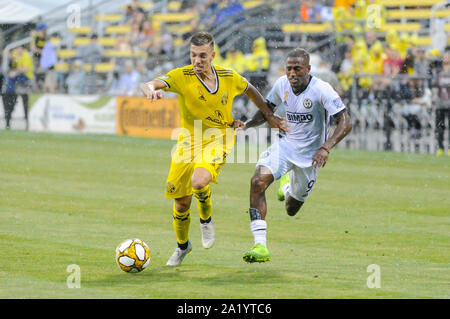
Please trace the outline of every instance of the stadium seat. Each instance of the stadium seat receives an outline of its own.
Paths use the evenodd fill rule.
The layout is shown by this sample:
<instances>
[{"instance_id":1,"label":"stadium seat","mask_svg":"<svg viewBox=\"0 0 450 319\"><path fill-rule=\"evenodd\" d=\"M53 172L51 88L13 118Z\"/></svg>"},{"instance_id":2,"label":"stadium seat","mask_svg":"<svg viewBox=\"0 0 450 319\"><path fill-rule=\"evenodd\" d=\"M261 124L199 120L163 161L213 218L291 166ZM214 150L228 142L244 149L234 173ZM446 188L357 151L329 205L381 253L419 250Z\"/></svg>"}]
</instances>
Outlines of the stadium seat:
<instances>
[{"instance_id":1,"label":"stadium seat","mask_svg":"<svg viewBox=\"0 0 450 319\"><path fill-rule=\"evenodd\" d=\"M69 64L64 62L59 62L57 63L56 63L54 67L56 71L60 72L65 73L69 71Z\"/></svg>"},{"instance_id":2,"label":"stadium seat","mask_svg":"<svg viewBox=\"0 0 450 319\"><path fill-rule=\"evenodd\" d=\"M91 33L92 29L91 27L87 26L81 26L83 27L79 27L69 28L69 31L73 33L80 34L84 34L86 35Z\"/></svg>"},{"instance_id":3,"label":"stadium seat","mask_svg":"<svg viewBox=\"0 0 450 319\"><path fill-rule=\"evenodd\" d=\"M284 24L282 27L282 31L285 33L324 33L331 32L332 29L331 24L327 23L311 24L304 23L306 24Z\"/></svg>"},{"instance_id":4,"label":"stadium seat","mask_svg":"<svg viewBox=\"0 0 450 319\"><path fill-rule=\"evenodd\" d=\"M180 9L182 5L182 2L178 1L171 1L168 3L168 7L169 11L174 12L178 12Z\"/></svg>"},{"instance_id":5,"label":"stadium seat","mask_svg":"<svg viewBox=\"0 0 450 319\"><path fill-rule=\"evenodd\" d=\"M58 46L61 42L61 39L57 37L52 37L51 36L50 41L54 46Z\"/></svg>"},{"instance_id":6,"label":"stadium seat","mask_svg":"<svg viewBox=\"0 0 450 319\"><path fill-rule=\"evenodd\" d=\"M154 21L163 22L175 23L180 22L188 22L195 18L195 14L193 13L162 13L160 14L155 14L151 17Z\"/></svg>"},{"instance_id":7,"label":"stadium seat","mask_svg":"<svg viewBox=\"0 0 450 319\"><path fill-rule=\"evenodd\" d=\"M115 26L110 26L106 27L105 32L105 34L127 34L131 32L131 26L127 25L117 25Z\"/></svg>"},{"instance_id":8,"label":"stadium seat","mask_svg":"<svg viewBox=\"0 0 450 319\"><path fill-rule=\"evenodd\" d=\"M125 17L121 14L100 14L95 16L95 20L98 21L115 22L123 21L121 20Z\"/></svg>"},{"instance_id":9,"label":"stadium seat","mask_svg":"<svg viewBox=\"0 0 450 319\"><path fill-rule=\"evenodd\" d=\"M242 7L243 5L244 9L250 9L261 5L264 4L264 1L260 0L248 0L250 1L246 1L242 2Z\"/></svg>"},{"instance_id":10,"label":"stadium seat","mask_svg":"<svg viewBox=\"0 0 450 319\"><path fill-rule=\"evenodd\" d=\"M62 49L57 51L57 56L61 59L67 59L72 58L76 55L76 51L74 50L66 49Z\"/></svg>"},{"instance_id":11,"label":"stadium seat","mask_svg":"<svg viewBox=\"0 0 450 319\"><path fill-rule=\"evenodd\" d=\"M108 57L125 58L131 58L136 57L145 58L147 57L147 53L140 51L127 51L109 50L105 50L104 53L104 55Z\"/></svg>"},{"instance_id":12,"label":"stadium seat","mask_svg":"<svg viewBox=\"0 0 450 319\"><path fill-rule=\"evenodd\" d=\"M387 13L388 19L429 19L431 16L431 10L427 9L409 9L405 10L388 10ZM435 17L441 18L450 16L450 10L436 10L434 14Z\"/></svg>"},{"instance_id":13,"label":"stadium seat","mask_svg":"<svg viewBox=\"0 0 450 319\"><path fill-rule=\"evenodd\" d=\"M420 23L385 23L387 24L381 26L380 31L382 32L386 32L389 30L394 30L398 32L415 32L420 31L421 28Z\"/></svg>"},{"instance_id":14,"label":"stadium seat","mask_svg":"<svg viewBox=\"0 0 450 319\"><path fill-rule=\"evenodd\" d=\"M168 25L167 28L168 31L173 34L180 35L188 33L193 31L193 30L192 26L188 24L182 25L174 24L176 25Z\"/></svg>"},{"instance_id":15,"label":"stadium seat","mask_svg":"<svg viewBox=\"0 0 450 319\"><path fill-rule=\"evenodd\" d=\"M117 39L112 37L101 37L103 38L98 38L98 40L99 44L105 47L111 47L115 45L117 41ZM73 42L73 46L79 46L88 45L90 42L90 38L88 37L76 37Z\"/></svg>"},{"instance_id":16,"label":"stadium seat","mask_svg":"<svg viewBox=\"0 0 450 319\"><path fill-rule=\"evenodd\" d=\"M378 3L387 7L393 7L410 6L414 7L421 6L421 7L426 6L430 6L430 7L435 4L442 2L442 0L378 0Z\"/></svg>"}]
</instances>

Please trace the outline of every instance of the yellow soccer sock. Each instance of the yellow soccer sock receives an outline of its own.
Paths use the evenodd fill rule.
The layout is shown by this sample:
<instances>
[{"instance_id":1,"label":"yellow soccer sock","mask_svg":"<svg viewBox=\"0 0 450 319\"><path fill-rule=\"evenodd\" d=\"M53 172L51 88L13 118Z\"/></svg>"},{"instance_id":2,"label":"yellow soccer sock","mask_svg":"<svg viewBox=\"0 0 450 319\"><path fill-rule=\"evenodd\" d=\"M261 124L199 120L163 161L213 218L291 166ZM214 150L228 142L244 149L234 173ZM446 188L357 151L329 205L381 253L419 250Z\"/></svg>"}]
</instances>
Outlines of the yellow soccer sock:
<instances>
[{"instance_id":1,"label":"yellow soccer sock","mask_svg":"<svg viewBox=\"0 0 450 319\"><path fill-rule=\"evenodd\" d=\"M189 239L190 216L190 207L187 211L183 212L178 212L175 207L175 203L173 206L173 226L177 239L177 243L180 244L186 244Z\"/></svg>"},{"instance_id":2,"label":"yellow soccer sock","mask_svg":"<svg viewBox=\"0 0 450 319\"><path fill-rule=\"evenodd\" d=\"M197 205L199 212L201 220L206 221L210 219L212 212L212 210L211 191L209 183L208 185L199 190L193 189L193 192L195 197L197 201Z\"/></svg>"}]
</instances>

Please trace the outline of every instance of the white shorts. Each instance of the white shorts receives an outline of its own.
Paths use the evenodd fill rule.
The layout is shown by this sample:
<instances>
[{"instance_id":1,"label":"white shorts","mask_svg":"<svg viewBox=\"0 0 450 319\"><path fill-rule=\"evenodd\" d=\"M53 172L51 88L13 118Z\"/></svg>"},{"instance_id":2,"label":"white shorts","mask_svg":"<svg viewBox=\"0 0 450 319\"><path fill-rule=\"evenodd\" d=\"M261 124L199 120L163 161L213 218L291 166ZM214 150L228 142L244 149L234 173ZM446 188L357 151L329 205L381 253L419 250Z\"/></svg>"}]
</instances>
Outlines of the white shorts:
<instances>
[{"instance_id":1,"label":"white shorts","mask_svg":"<svg viewBox=\"0 0 450 319\"><path fill-rule=\"evenodd\" d=\"M311 167L298 167L287 158L282 148L280 148L278 143L271 146L261 154L256 166L264 166L269 168L275 180L279 179L284 175L289 172L290 182L288 191L290 196L299 201L304 202L309 196L315 184L318 173L318 169Z\"/></svg>"}]
</instances>

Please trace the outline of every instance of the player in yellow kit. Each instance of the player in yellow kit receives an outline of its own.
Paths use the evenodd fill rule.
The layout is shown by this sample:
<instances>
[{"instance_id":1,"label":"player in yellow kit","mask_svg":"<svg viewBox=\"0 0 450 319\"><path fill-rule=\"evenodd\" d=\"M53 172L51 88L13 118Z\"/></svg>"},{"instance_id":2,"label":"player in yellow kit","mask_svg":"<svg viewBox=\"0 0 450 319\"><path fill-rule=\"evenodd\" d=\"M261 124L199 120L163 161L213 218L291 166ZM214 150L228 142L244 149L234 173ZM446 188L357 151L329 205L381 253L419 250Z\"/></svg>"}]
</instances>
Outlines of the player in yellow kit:
<instances>
[{"instance_id":1,"label":"player in yellow kit","mask_svg":"<svg viewBox=\"0 0 450 319\"><path fill-rule=\"evenodd\" d=\"M141 89L150 101L162 98L161 90L174 92L178 94L181 122L181 127L176 150L172 157L170 169L166 184L165 197L174 199L173 214L173 225L177 239L177 248L167 263L168 267L180 265L185 256L193 250L189 237L191 196L195 195L200 216L200 225L202 233L202 243L204 248L210 248L215 242L215 232L211 217L212 211L210 182L216 183L222 166L234 145L234 129L239 128L242 123L238 121L234 121L232 115L232 104L235 96L245 93L256 106L261 110L271 127L286 130L285 121L275 115L262 96L246 79L230 69L223 68L212 64L215 54L213 36L207 32L198 32L191 37L190 44L190 54L191 64L183 67L174 69L167 74L142 85Z\"/></svg>"}]
</instances>

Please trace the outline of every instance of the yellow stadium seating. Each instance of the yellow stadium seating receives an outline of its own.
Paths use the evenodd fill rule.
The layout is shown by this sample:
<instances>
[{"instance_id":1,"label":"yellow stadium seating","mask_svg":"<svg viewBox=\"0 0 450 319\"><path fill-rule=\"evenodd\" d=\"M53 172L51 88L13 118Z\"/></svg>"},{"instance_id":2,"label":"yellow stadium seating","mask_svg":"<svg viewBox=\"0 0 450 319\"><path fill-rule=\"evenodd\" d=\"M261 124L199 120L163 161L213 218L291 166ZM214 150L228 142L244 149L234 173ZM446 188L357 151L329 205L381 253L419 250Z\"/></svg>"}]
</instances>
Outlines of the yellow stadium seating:
<instances>
[{"instance_id":1,"label":"yellow stadium seating","mask_svg":"<svg viewBox=\"0 0 450 319\"><path fill-rule=\"evenodd\" d=\"M387 7L391 7L410 6L431 6L440 2L442 2L442 0L379 0L379 2L378 3Z\"/></svg>"},{"instance_id":2,"label":"yellow stadium seating","mask_svg":"<svg viewBox=\"0 0 450 319\"><path fill-rule=\"evenodd\" d=\"M431 10L429 9L407 9L403 10L388 10L387 13L388 19L429 19L431 16ZM436 10L434 14L435 17L441 18L450 16L450 10Z\"/></svg>"},{"instance_id":3,"label":"yellow stadium seating","mask_svg":"<svg viewBox=\"0 0 450 319\"><path fill-rule=\"evenodd\" d=\"M52 37L51 36L50 41L54 46L58 46L61 42L61 39L57 37Z\"/></svg>"},{"instance_id":4,"label":"yellow stadium seating","mask_svg":"<svg viewBox=\"0 0 450 319\"><path fill-rule=\"evenodd\" d=\"M124 17L124 15L122 14L105 14L101 15L96 15L95 18L96 21L100 21L115 22L121 21Z\"/></svg>"},{"instance_id":5,"label":"yellow stadium seating","mask_svg":"<svg viewBox=\"0 0 450 319\"><path fill-rule=\"evenodd\" d=\"M67 63L61 62L59 62L55 64L55 70L59 72L68 72L69 70L69 64Z\"/></svg>"},{"instance_id":6,"label":"yellow stadium seating","mask_svg":"<svg viewBox=\"0 0 450 319\"><path fill-rule=\"evenodd\" d=\"M154 21L163 22L170 22L174 23L179 22L186 22L190 21L196 17L193 13L167 13L165 14L155 14L151 17Z\"/></svg>"},{"instance_id":7,"label":"yellow stadium seating","mask_svg":"<svg viewBox=\"0 0 450 319\"><path fill-rule=\"evenodd\" d=\"M180 10L182 3L183 2L177 1L171 1L168 3L168 7L169 11L171 11L176 12Z\"/></svg>"},{"instance_id":8,"label":"yellow stadium seating","mask_svg":"<svg viewBox=\"0 0 450 319\"><path fill-rule=\"evenodd\" d=\"M90 34L92 30L91 27L87 26L83 26L81 27L69 28L69 31L73 33L80 34Z\"/></svg>"},{"instance_id":9,"label":"yellow stadium seating","mask_svg":"<svg viewBox=\"0 0 450 319\"><path fill-rule=\"evenodd\" d=\"M148 55L144 52L138 51L132 52L134 51L127 51L109 50L105 50L104 53L104 55L109 57L126 58L131 58L135 57L146 58L147 56Z\"/></svg>"},{"instance_id":10,"label":"yellow stadium seating","mask_svg":"<svg viewBox=\"0 0 450 319\"><path fill-rule=\"evenodd\" d=\"M244 1L242 4L245 9L248 9L256 7L261 5L264 4L264 1L260 0L251 0L247 1Z\"/></svg>"},{"instance_id":11,"label":"yellow stadium seating","mask_svg":"<svg viewBox=\"0 0 450 319\"><path fill-rule=\"evenodd\" d=\"M98 38L98 40L99 44L106 47L115 45L117 41L117 39L113 37L100 37L102 38ZM87 45L90 43L90 38L88 37L78 37L74 39L73 44L74 46L78 46Z\"/></svg>"},{"instance_id":12,"label":"yellow stadium seating","mask_svg":"<svg viewBox=\"0 0 450 319\"><path fill-rule=\"evenodd\" d=\"M126 34L131 32L131 26L127 25L118 25L116 26L110 26L106 27L105 32L105 34Z\"/></svg>"},{"instance_id":13,"label":"yellow stadium seating","mask_svg":"<svg viewBox=\"0 0 450 319\"><path fill-rule=\"evenodd\" d=\"M389 30L394 30L398 32L415 32L420 31L420 23L387 23L381 27L380 31L382 32L386 32Z\"/></svg>"},{"instance_id":14,"label":"yellow stadium seating","mask_svg":"<svg viewBox=\"0 0 450 319\"><path fill-rule=\"evenodd\" d=\"M306 24L286 24L282 25L282 31L285 33L322 33L331 32L332 30L331 24L327 23L312 24L308 24L304 23Z\"/></svg>"},{"instance_id":15,"label":"yellow stadium seating","mask_svg":"<svg viewBox=\"0 0 450 319\"><path fill-rule=\"evenodd\" d=\"M76 55L76 51L74 50L66 49L62 49L57 51L57 56L62 59L66 59L74 57Z\"/></svg>"}]
</instances>

